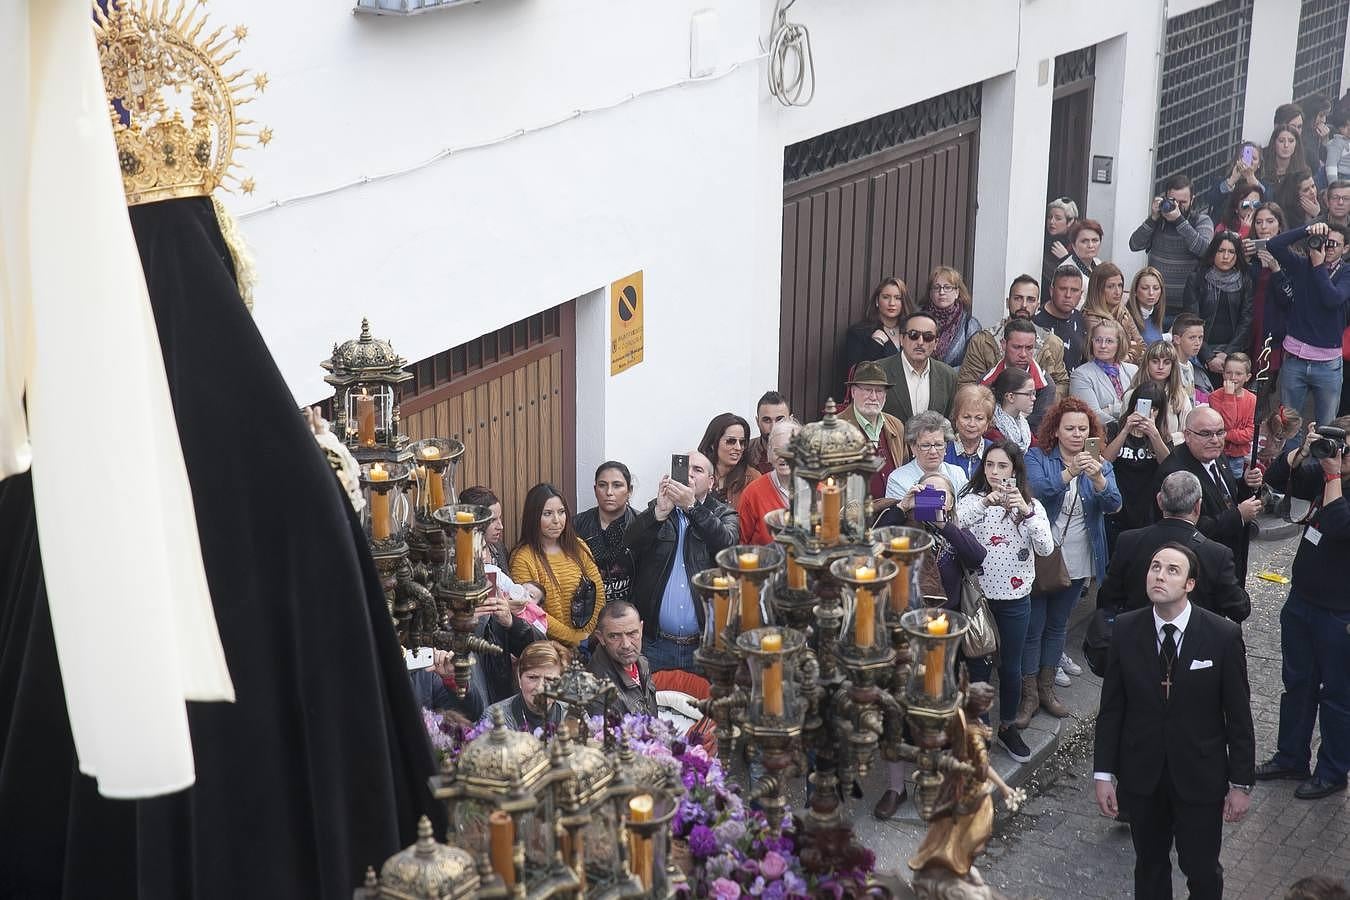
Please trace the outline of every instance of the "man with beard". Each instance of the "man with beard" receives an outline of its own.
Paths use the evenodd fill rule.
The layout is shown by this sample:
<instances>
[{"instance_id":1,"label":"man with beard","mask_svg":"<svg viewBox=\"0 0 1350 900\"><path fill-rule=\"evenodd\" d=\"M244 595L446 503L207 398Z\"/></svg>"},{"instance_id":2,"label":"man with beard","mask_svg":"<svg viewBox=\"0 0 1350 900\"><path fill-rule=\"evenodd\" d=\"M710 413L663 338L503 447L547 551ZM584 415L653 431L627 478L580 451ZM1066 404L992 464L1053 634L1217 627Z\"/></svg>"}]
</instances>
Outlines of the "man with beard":
<instances>
[{"instance_id":1,"label":"man with beard","mask_svg":"<svg viewBox=\"0 0 1350 900\"><path fill-rule=\"evenodd\" d=\"M978 381L990 389L1008 367L1024 371L1031 378L1035 395L1033 410L1028 415L1028 421L1033 432L1037 429L1044 414L1058 400L1058 388L1045 368L1034 358L1039 329L1031 320L1023 318L1010 318L1004 327L1001 340L1001 358ZM1055 335L1049 334L1051 338L1059 342ZM1062 367L1062 355L1059 362Z\"/></svg>"},{"instance_id":2,"label":"man with beard","mask_svg":"<svg viewBox=\"0 0 1350 900\"><path fill-rule=\"evenodd\" d=\"M1068 394L1069 376L1064 364L1065 344L1053 331L1034 322L1034 318L1040 310L1039 284L1031 275L1023 274L1016 277L1010 286L1006 302L1008 315L998 323L971 337L958 376L958 384L993 383L987 376L1005 355L1006 349L1002 343L1006 338L1005 331L1010 322L1023 321L1034 324L1035 341L1032 349L1035 362L1056 387L1052 402ZM1027 369L1027 363L1018 363L1018 368Z\"/></svg>"},{"instance_id":3,"label":"man with beard","mask_svg":"<svg viewBox=\"0 0 1350 900\"><path fill-rule=\"evenodd\" d=\"M1049 300L1040 311L1033 316L1034 324L1054 333L1061 340L1063 347L1062 361L1065 371L1071 371L1089 358L1088 349L1088 328L1082 313L1078 308L1084 286L1085 279L1081 271L1076 266L1070 265L1057 269L1052 282Z\"/></svg>"},{"instance_id":4,"label":"man with beard","mask_svg":"<svg viewBox=\"0 0 1350 900\"><path fill-rule=\"evenodd\" d=\"M589 667L592 674L615 685L625 713L657 715L656 691L652 683L650 666L641 653L643 628L642 620L635 606L625 601L609 602L602 610L594 632L600 643L593 653Z\"/></svg>"},{"instance_id":5,"label":"man with beard","mask_svg":"<svg viewBox=\"0 0 1350 900\"><path fill-rule=\"evenodd\" d=\"M888 390L893 386L882 367L876 361L864 361L857 365L848 384L849 402L837 412L839 419L857 424L873 445L878 456L883 462L882 468L872 476L869 482L869 493L873 499L874 511L878 512L894 503L894 499L884 497L886 481L891 472L907 461L908 451L904 435L904 424L895 416L883 410Z\"/></svg>"}]
</instances>

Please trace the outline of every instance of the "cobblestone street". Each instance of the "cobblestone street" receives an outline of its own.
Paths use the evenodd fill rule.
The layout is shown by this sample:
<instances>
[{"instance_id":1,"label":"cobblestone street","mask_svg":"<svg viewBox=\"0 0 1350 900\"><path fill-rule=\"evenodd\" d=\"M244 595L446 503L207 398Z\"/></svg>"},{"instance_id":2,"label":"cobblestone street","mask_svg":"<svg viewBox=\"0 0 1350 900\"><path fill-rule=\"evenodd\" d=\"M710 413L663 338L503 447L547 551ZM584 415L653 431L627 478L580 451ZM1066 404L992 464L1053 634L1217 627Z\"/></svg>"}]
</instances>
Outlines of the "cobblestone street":
<instances>
[{"instance_id":1,"label":"cobblestone street","mask_svg":"<svg viewBox=\"0 0 1350 900\"><path fill-rule=\"evenodd\" d=\"M1071 729L1055 755L1026 787L1033 797L1020 815L1001 817L987 856L980 865L984 877L1012 898L1111 898L1132 896L1133 853L1128 828L1100 817L1095 805L1092 782L1092 723L1084 720ZM1344 878L1350 873L1350 800L1343 794L1312 802L1293 799L1294 782L1269 782L1256 786L1250 811L1242 823L1225 826L1222 858L1227 898L1281 898L1289 885L1305 875L1320 874ZM1259 763L1272 753L1278 720L1280 684L1279 612L1288 587L1254 577L1265 569L1289 575L1298 538L1253 544L1250 570L1253 613L1245 627ZM1175 897L1186 897L1185 881L1174 865Z\"/></svg>"}]
</instances>

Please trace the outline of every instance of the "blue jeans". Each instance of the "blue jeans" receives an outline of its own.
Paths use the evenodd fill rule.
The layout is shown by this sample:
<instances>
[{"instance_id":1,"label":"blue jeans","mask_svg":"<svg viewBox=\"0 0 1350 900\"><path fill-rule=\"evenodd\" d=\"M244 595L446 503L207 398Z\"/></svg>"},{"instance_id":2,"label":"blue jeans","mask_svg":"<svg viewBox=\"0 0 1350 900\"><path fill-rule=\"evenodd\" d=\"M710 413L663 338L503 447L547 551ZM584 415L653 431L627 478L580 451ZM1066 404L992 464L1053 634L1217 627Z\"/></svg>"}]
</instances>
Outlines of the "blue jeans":
<instances>
[{"instance_id":1,"label":"blue jeans","mask_svg":"<svg viewBox=\"0 0 1350 900\"><path fill-rule=\"evenodd\" d=\"M1230 472L1236 480L1240 481L1242 480L1248 464L1250 460L1247 456L1224 456L1225 462Z\"/></svg>"},{"instance_id":2,"label":"blue jeans","mask_svg":"<svg viewBox=\"0 0 1350 900\"><path fill-rule=\"evenodd\" d=\"M1046 594L1031 596L1029 619L1021 662L1022 672L1026 674L1036 674L1040 668L1057 667L1065 646L1067 625L1070 614L1081 594L1086 578L1078 578L1071 581L1070 585L1062 590Z\"/></svg>"},{"instance_id":3,"label":"blue jeans","mask_svg":"<svg viewBox=\"0 0 1350 900\"><path fill-rule=\"evenodd\" d=\"M698 646L697 644L682 645L659 638L644 640L643 652L653 673L665 670L683 670L698 674L699 671L694 662L694 654Z\"/></svg>"},{"instance_id":4,"label":"blue jeans","mask_svg":"<svg viewBox=\"0 0 1350 900\"><path fill-rule=\"evenodd\" d=\"M990 606L998 626L1000 643L999 652L999 715L1001 722L1010 723L1015 716L1021 699L1021 679L1024 673L1022 662L1032 604L1029 596L1018 599L990 599Z\"/></svg>"},{"instance_id":5,"label":"blue jeans","mask_svg":"<svg viewBox=\"0 0 1350 900\"><path fill-rule=\"evenodd\" d=\"M1350 612L1338 612L1312 605L1301 598L1294 588L1281 612L1282 681L1284 690L1281 696L1276 762L1283 767L1302 770L1309 768L1313 727L1320 712L1321 741L1314 776L1331 783L1345 783L1350 765Z\"/></svg>"},{"instance_id":6,"label":"blue jeans","mask_svg":"<svg viewBox=\"0 0 1350 900\"><path fill-rule=\"evenodd\" d=\"M1313 396L1315 421L1319 425L1329 424L1335 417L1340 403L1344 362L1342 358L1324 362L1309 361L1293 355L1286 355L1280 369L1279 381L1281 404L1301 413L1309 391Z\"/></svg>"}]
</instances>

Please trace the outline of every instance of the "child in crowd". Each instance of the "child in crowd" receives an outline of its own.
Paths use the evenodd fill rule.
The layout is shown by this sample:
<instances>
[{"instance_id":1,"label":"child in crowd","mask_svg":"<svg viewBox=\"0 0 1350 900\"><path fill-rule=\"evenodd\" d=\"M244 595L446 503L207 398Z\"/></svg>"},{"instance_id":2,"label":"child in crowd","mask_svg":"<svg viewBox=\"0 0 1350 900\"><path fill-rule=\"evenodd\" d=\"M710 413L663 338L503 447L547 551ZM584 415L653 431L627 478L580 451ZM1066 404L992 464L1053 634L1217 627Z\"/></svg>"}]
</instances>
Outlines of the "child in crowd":
<instances>
[{"instance_id":1,"label":"child in crowd","mask_svg":"<svg viewBox=\"0 0 1350 900\"><path fill-rule=\"evenodd\" d=\"M1171 339L1177 351L1179 371L1183 388L1195 405L1206 402L1211 383L1196 362L1196 358L1204 342L1204 322L1194 313L1180 313L1173 322L1171 332Z\"/></svg>"},{"instance_id":2,"label":"child in crowd","mask_svg":"<svg viewBox=\"0 0 1350 900\"><path fill-rule=\"evenodd\" d=\"M1250 457L1254 433L1256 396L1245 388L1251 376L1251 360L1247 354L1239 352L1228 355L1224 362L1222 387L1209 395L1208 400L1210 406L1221 415L1226 431L1224 452L1227 464L1235 479L1241 480Z\"/></svg>"}]
</instances>

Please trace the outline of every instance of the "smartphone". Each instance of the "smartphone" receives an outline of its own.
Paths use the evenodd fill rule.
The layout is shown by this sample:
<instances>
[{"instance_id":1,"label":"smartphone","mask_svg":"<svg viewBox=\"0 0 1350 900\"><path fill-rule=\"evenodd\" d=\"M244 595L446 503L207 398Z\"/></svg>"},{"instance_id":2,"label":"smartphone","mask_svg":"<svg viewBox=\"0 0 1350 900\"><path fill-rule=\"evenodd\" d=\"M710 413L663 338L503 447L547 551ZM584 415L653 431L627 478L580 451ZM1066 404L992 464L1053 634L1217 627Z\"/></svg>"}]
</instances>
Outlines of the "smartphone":
<instances>
[{"instance_id":1,"label":"smartphone","mask_svg":"<svg viewBox=\"0 0 1350 900\"><path fill-rule=\"evenodd\" d=\"M1135 412L1146 418L1152 415L1152 402L1150 398L1141 398L1136 402Z\"/></svg>"},{"instance_id":2,"label":"smartphone","mask_svg":"<svg viewBox=\"0 0 1350 900\"><path fill-rule=\"evenodd\" d=\"M1255 148L1249 145L1243 147L1241 158L1244 166L1251 167L1253 166L1255 159Z\"/></svg>"},{"instance_id":3,"label":"smartphone","mask_svg":"<svg viewBox=\"0 0 1350 900\"><path fill-rule=\"evenodd\" d=\"M1085 449L1094 459L1100 461L1101 457L1100 442L1099 438L1095 437L1087 437L1085 444Z\"/></svg>"},{"instance_id":4,"label":"smartphone","mask_svg":"<svg viewBox=\"0 0 1350 900\"><path fill-rule=\"evenodd\" d=\"M689 484L689 456L686 454L672 454L670 475L671 479L685 485Z\"/></svg>"},{"instance_id":5,"label":"smartphone","mask_svg":"<svg viewBox=\"0 0 1350 900\"><path fill-rule=\"evenodd\" d=\"M1254 239L1252 242L1254 246L1254 252L1259 252L1262 250L1266 249L1267 241L1269 239Z\"/></svg>"}]
</instances>

